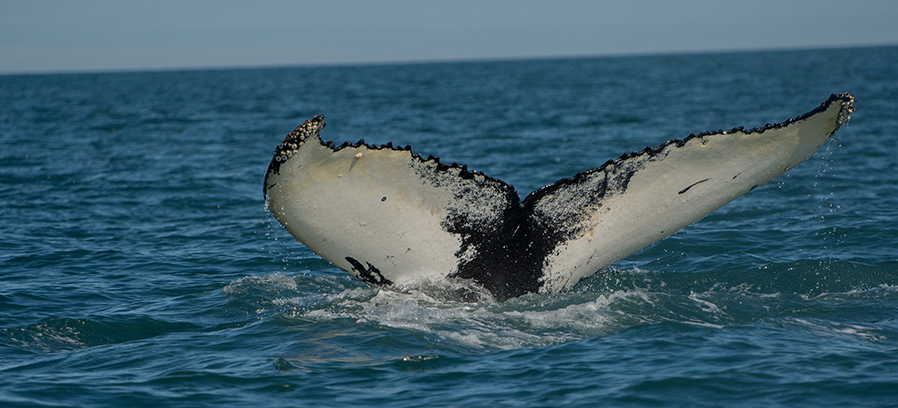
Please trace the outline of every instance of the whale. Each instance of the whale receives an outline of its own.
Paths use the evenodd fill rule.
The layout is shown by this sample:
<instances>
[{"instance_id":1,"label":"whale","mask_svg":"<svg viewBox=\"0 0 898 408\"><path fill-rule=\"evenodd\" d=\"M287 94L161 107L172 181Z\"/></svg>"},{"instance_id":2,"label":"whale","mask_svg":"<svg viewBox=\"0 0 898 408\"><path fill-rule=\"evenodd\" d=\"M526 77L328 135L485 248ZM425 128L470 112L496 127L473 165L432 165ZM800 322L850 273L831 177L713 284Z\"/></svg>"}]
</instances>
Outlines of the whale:
<instances>
[{"instance_id":1,"label":"whale","mask_svg":"<svg viewBox=\"0 0 898 408\"><path fill-rule=\"evenodd\" d=\"M743 127L699 133L626 154L533 191L522 200L512 185L458 163L444 164L438 157L415 154L410 146L372 145L361 141L338 144L323 140L320 133L325 126L324 115L316 116L292 130L275 149L264 179L265 206L289 233L318 256L373 286L414 285L437 280L459 280L484 289L498 302L532 293L549 294L569 290L579 281L667 237L735 199L789 171L816 153L849 119L854 110L854 95L834 94L815 109L785 121L749 129Z\"/></svg>"}]
</instances>

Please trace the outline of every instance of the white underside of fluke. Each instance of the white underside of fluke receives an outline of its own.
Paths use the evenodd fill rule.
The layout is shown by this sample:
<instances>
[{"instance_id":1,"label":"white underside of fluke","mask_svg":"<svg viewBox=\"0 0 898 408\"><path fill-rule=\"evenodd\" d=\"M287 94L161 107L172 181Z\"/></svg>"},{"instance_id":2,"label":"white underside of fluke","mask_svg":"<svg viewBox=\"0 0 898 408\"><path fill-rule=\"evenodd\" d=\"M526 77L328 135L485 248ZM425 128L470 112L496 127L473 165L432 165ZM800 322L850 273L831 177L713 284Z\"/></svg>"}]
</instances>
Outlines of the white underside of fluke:
<instances>
[{"instance_id":1,"label":"white underside of fluke","mask_svg":"<svg viewBox=\"0 0 898 408\"><path fill-rule=\"evenodd\" d=\"M461 246L458 238L442 230L440 223L447 215L447 206L451 198L448 190L435 188L422 183L421 178L407 168L413 163L408 152L388 149L345 148L337 152L312 140L280 167L280 173L270 179L273 186L269 190L269 208L285 228L314 252L342 269L358 274L345 258L349 256L365 264L371 263L387 273L388 279L394 282L419 277L445 277L454 271L457 260L454 254Z\"/></svg>"},{"instance_id":2,"label":"white underside of fluke","mask_svg":"<svg viewBox=\"0 0 898 408\"><path fill-rule=\"evenodd\" d=\"M612 195L603 200L600 207L589 210L589 216L583 219L583 234L560 247L549 259L542 291L553 292L569 288L579 280L640 250L676 232L753 189L774 179L803 162L824 145L838 127L843 104L833 104L827 110L781 128L760 132L732 131L691 138L682 145L669 144L656 156L642 159L644 167L633 173L625 193ZM571 189L562 193L553 205L562 205L576 195L589 193Z\"/></svg>"},{"instance_id":3,"label":"white underside of fluke","mask_svg":"<svg viewBox=\"0 0 898 408\"><path fill-rule=\"evenodd\" d=\"M854 110L851 94L833 96L818 109L783 123L750 130L738 129L695 135L631 154L537 190L520 203L512 186L462 166L441 164L435 157L423 159L408 148L347 144L337 147L322 142L318 134L325 124L320 116L297 128L277 150L265 180L266 202L270 211L293 236L325 260L373 284L404 283L453 277L475 280L501 300L531 292L558 292L569 288L582 279L670 235L756 187L775 178L807 159L828 141Z\"/></svg>"}]
</instances>

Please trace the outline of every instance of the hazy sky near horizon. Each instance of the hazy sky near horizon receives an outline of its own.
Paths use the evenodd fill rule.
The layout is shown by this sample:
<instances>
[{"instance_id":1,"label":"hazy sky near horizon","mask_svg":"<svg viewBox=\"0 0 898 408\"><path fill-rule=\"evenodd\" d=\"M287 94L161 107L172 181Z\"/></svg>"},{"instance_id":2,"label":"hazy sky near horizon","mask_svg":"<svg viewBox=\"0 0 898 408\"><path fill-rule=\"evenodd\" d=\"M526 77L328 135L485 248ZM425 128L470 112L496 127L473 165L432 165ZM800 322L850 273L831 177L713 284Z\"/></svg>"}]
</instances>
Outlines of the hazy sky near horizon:
<instances>
[{"instance_id":1,"label":"hazy sky near horizon","mask_svg":"<svg viewBox=\"0 0 898 408\"><path fill-rule=\"evenodd\" d=\"M898 0L776 0L602 1L568 0L553 1L509 0L496 1L362 0L303 1L121 1L5 0L0 3L0 73L25 73L336 64L558 57L882 45L898 45Z\"/></svg>"}]
</instances>

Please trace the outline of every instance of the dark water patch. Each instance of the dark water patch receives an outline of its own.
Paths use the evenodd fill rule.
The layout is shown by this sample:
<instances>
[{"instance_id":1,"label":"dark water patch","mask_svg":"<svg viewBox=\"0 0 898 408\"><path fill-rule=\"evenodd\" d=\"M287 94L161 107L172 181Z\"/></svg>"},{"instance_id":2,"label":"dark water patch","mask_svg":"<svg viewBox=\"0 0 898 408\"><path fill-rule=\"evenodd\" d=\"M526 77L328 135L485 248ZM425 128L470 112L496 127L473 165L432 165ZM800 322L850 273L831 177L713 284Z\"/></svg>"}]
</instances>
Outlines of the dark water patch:
<instances>
[{"instance_id":1,"label":"dark water patch","mask_svg":"<svg viewBox=\"0 0 898 408\"><path fill-rule=\"evenodd\" d=\"M27 351L47 353L76 350L91 347L151 338L169 333L194 329L194 325L186 323L177 323L161 321L143 316L130 318L116 317L74 318L52 318L21 328L8 328L0 331L0 335L16 347Z\"/></svg>"}]
</instances>

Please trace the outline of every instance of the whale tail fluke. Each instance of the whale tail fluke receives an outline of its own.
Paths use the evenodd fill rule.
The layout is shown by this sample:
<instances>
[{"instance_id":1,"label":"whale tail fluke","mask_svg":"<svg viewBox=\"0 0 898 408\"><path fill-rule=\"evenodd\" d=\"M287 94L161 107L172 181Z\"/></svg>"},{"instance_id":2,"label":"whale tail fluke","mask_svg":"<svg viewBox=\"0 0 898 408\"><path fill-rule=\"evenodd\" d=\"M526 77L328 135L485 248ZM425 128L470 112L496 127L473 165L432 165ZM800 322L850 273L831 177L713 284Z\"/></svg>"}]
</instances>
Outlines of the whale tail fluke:
<instances>
[{"instance_id":1,"label":"whale tail fluke","mask_svg":"<svg viewBox=\"0 0 898 408\"><path fill-rule=\"evenodd\" d=\"M533 292L550 293L568 289L582 279L676 232L736 198L794 168L823 146L848 119L854 108L852 94L832 95L822 106L793 119L760 128L707 132L662 144L657 148L626 154L599 167L543 187L520 201L512 185L457 164L442 164L437 157L414 155L409 147L373 146L361 142L336 146L319 138L325 119L320 115L298 127L277 147L264 182L266 205L282 225L297 239L321 257L365 281L376 284L452 277L470 279L489 290L499 301Z\"/></svg>"}]
</instances>

